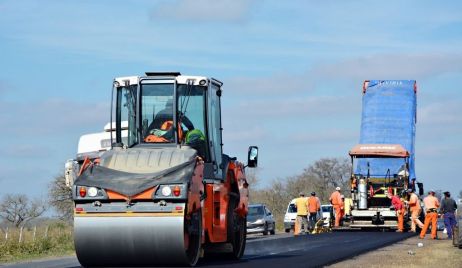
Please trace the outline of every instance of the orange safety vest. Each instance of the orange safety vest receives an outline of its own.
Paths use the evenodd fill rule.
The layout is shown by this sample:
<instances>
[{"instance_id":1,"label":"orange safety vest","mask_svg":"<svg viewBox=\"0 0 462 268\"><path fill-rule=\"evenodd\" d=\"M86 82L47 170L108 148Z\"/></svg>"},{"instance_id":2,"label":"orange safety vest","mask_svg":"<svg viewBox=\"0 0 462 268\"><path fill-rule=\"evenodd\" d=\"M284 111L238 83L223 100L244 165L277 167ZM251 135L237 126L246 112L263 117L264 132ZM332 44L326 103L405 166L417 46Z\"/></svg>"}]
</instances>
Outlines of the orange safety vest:
<instances>
[{"instance_id":1,"label":"orange safety vest","mask_svg":"<svg viewBox=\"0 0 462 268\"><path fill-rule=\"evenodd\" d=\"M148 135L145 139L145 142L154 143L161 143L168 142L168 140L163 137L159 137L151 134L152 135ZM173 122L172 120L168 120L163 123L160 128L162 130L170 130L173 126ZM183 132L181 127L179 124L178 129L178 133L180 141L183 139Z\"/></svg>"},{"instance_id":2,"label":"orange safety vest","mask_svg":"<svg viewBox=\"0 0 462 268\"><path fill-rule=\"evenodd\" d=\"M337 206L339 207L343 206L343 201L342 201L340 192L336 191L332 193L330 197L330 200L333 206Z\"/></svg>"},{"instance_id":3,"label":"orange safety vest","mask_svg":"<svg viewBox=\"0 0 462 268\"><path fill-rule=\"evenodd\" d=\"M308 203L309 211L310 213L314 213L318 211L320 209L319 200L317 197L313 196L311 196L310 198L309 196Z\"/></svg>"}]
</instances>

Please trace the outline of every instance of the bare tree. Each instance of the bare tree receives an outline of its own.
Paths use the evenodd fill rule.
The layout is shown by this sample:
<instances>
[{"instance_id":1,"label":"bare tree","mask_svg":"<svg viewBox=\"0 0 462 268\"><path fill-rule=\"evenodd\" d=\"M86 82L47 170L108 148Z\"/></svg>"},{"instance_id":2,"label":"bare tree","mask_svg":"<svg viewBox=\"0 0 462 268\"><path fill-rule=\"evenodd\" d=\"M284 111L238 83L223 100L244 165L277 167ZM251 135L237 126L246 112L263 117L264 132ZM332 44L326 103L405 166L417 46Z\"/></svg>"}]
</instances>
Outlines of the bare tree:
<instances>
[{"instance_id":1,"label":"bare tree","mask_svg":"<svg viewBox=\"0 0 462 268\"><path fill-rule=\"evenodd\" d=\"M1 199L0 206L0 217L4 218L8 222L12 224L16 227L24 226L27 222L42 215L46 210L46 204L43 200L37 199L30 201L26 195L22 194L8 194Z\"/></svg>"},{"instance_id":2,"label":"bare tree","mask_svg":"<svg viewBox=\"0 0 462 268\"><path fill-rule=\"evenodd\" d=\"M345 190L348 184L348 180L350 176L351 164L349 160L345 158L323 158L306 168L301 176L312 178L313 182L313 190L317 190L318 196L321 200L325 202L328 200L330 192L334 191L334 188L338 186Z\"/></svg>"},{"instance_id":3,"label":"bare tree","mask_svg":"<svg viewBox=\"0 0 462 268\"><path fill-rule=\"evenodd\" d=\"M327 202L330 194L337 185L346 190L349 181L351 165L347 158L324 158L315 162L304 170L301 174L283 179L275 179L269 186L259 190L252 187L251 202L256 203L264 203L271 209L278 223L281 224L289 202L294 198L298 197L300 192L304 192L308 196L311 192L315 191L322 202Z\"/></svg>"},{"instance_id":4,"label":"bare tree","mask_svg":"<svg viewBox=\"0 0 462 268\"><path fill-rule=\"evenodd\" d=\"M292 199L288 195L285 186L287 185L279 180L274 180L270 186L264 189L255 191L252 197L252 203L264 203L270 208L278 222L282 222L288 203L288 200Z\"/></svg>"},{"instance_id":5,"label":"bare tree","mask_svg":"<svg viewBox=\"0 0 462 268\"><path fill-rule=\"evenodd\" d=\"M439 190L435 190L435 197L439 200L441 200L443 196L443 191L438 189Z\"/></svg>"},{"instance_id":6,"label":"bare tree","mask_svg":"<svg viewBox=\"0 0 462 268\"><path fill-rule=\"evenodd\" d=\"M252 188L256 188L257 187L259 183L258 172L258 168L246 168L245 171L246 179L248 183Z\"/></svg>"},{"instance_id":7,"label":"bare tree","mask_svg":"<svg viewBox=\"0 0 462 268\"><path fill-rule=\"evenodd\" d=\"M68 221L72 220L73 216L73 207L72 192L71 188L67 187L64 176L56 176L50 185L49 192L50 199L49 200L50 205L56 210L60 219Z\"/></svg>"}]
</instances>

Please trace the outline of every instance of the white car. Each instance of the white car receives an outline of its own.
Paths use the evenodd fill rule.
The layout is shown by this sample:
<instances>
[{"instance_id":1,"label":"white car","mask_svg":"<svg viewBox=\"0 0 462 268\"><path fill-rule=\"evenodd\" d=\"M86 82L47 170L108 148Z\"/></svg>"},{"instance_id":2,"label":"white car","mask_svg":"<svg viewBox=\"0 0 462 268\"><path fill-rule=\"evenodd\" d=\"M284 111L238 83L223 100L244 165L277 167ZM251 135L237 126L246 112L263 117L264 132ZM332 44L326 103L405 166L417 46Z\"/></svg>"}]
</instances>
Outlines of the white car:
<instances>
[{"instance_id":1,"label":"white car","mask_svg":"<svg viewBox=\"0 0 462 268\"><path fill-rule=\"evenodd\" d=\"M331 217L333 214L333 206L331 205L321 205L321 209L320 214L322 215L318 215L318 218L322 217L324 220L324 226L329 226L329 224Z\"/></svg>"},{"instance_id":2,"label":"white car","mask_svg":"<svg viewBox=\"0 0 462 268\"><path fill-rule=\"evenodd\" d=\"M297 215L297 210L295 206L295 200L297 199L293 199L289 204L286 211L284 218L284 226L285 232L289 233L291 229L294 229L296 217Z\"/></svg>"}]
</instances>

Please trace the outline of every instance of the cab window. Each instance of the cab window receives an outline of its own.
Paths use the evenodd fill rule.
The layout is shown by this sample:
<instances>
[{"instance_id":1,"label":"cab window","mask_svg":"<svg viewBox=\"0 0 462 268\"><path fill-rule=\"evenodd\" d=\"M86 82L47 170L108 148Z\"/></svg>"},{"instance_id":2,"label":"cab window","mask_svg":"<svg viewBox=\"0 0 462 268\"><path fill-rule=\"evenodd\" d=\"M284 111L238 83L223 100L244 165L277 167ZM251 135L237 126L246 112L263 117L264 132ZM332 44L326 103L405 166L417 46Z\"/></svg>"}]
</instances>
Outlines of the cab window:
<instances>
[{"instance_id":1,"label":"cab window","mask_svg":"<svg viewBox=\"0 0 462 268\"><path fill-rule=\"evenodd\" d=\"M209 113L210 139L211 147L213 158L215 174L219 177L221 177L222 151L221 123L220 106L220 99L218 95L219 87L213 84L212 83L211 89L209 95Z\"/></svg>"},{"instance_id":2,"label":"cab window","mask_svg":"<svg viewBox=\"0 0 462 268\"><path fill-rule=\"evenodd\" d=\"M143 141L146 142L153 142L168 143L175 142L173 128L172 128L174 109L173 105L174 91L174 83L167 83L163 84L141 84L141 121Z\"/></svg>"},{"instance_id":3,"label":"cab window","mask_svg":"<svg viewBox=\"0 0 462 268\"><path fill-rule=\"evenodd\" d=\"M136 128L135 114L136 108L136 86L117 87L116 100L116 142L123 143L129 147L137 143L138 139ZM127 137L123 137L122 133L122 129L127 129Z\"/></svg>"}]
</instances>

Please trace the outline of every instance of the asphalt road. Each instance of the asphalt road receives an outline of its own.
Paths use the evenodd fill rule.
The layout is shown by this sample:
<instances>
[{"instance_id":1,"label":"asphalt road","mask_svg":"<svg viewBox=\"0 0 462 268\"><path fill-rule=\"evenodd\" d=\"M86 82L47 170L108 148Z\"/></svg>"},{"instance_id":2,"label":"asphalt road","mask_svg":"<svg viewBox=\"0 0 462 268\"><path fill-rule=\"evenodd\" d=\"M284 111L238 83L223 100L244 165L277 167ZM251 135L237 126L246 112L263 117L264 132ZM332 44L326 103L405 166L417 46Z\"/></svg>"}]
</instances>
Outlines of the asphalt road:
<instances>
[{"instance_id":1,"label":"asphalt road","mask_svg":"<svg viewBox=\"0 0 462 268\"><path fill-rule=\"evenodd\" d=\"M289 234L280 234L272 236L249 236L244 257L238 261L229 261L216 258L203 259L198 263L198 267L298 267L319 267L334 263L402 240L411 236L411 234L407 234L387 232L337 232L315 235L307 235L295 237ZM16 268L44 267L51 268L68 268L81 267L75 257L65 257L3 266L1 267Z\"/></svg>"}]
</instances>

